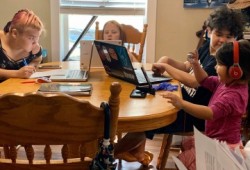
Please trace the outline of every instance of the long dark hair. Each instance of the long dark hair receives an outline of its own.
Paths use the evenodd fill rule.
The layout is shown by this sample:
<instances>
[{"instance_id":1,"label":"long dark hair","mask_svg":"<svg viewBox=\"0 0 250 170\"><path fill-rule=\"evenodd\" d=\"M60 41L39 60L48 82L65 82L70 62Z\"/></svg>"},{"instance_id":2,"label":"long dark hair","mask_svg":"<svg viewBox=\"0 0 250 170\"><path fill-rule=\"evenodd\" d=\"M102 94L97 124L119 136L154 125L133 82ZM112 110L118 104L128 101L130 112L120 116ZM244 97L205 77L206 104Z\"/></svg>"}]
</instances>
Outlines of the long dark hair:
<instances>
[{"instance_id":1,"label":"long dark hair","mask_svg":"<svg viewBox=\"0 0 250 170\"><path fill-rule=\"evenodd\" d=\"M250 42L247 40L240 40L239 43L239 64L243 72L243 77L242 75L241 80L250 80L250 69L249 65L250 61ZM234 63L233 48L233 43L231 42L229 43L225 43L220 47L216 53L216 57L215 55L218 64L226 66L228 70Z\"/></svg>"}]
</instances>

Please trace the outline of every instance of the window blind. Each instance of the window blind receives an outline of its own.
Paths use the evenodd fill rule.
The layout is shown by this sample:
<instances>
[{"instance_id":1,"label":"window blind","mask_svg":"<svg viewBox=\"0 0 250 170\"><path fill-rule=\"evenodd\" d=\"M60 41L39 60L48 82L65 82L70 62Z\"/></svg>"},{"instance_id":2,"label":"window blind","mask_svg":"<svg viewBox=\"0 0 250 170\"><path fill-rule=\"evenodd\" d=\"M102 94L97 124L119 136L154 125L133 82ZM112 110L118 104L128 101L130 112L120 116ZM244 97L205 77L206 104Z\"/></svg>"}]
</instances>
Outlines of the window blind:
<instances>
[{"instance_id":1,"label":"window blind","mask_svg":"<svg viewBox=\"0 0 250 170\"><path fill-rule=\"evenodd\" d=\"M145 13L146 4L147 0L60 0L60 12L70 14L70 13L85 14L95 14L112 15L116 14L121 15L144 15Z\"/></svg>"}]
</instances>

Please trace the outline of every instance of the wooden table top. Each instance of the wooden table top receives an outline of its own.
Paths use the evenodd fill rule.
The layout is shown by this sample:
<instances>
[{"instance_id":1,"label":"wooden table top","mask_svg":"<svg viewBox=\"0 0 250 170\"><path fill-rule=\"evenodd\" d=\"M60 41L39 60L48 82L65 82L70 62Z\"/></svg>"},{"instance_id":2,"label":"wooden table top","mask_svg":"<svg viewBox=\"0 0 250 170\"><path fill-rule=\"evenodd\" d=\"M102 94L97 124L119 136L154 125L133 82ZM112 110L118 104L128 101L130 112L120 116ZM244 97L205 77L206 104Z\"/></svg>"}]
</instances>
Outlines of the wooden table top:
<instances>
[{"instance_id":1,"label":"wooden table top","mask_svg":"<svg viewBox=\"0 0 250 170\"><path fill-rule=\"evenodd\" d=\"M175 107L168 103L166 99L162 98L160 95L161 91L157 91L155 96L151 95L147 95L146 99L140 99L130 98L130 93L135 87L135 85L116 78L111 77L106 74L103 68L91 68L90 76L88 81L85 83L91 83L93 87L93 91L91 96L86 96L76 97L81 99L90 101L90 102L98 107L102 101L107 101L110 94L109 89L111 82L118 82L122 85L122 90L120 96L120 109L118 123L118 132L136 132L154 129L167 125L174 121L176 118L176 112L179 111ZM21 92L19 93L32 92L37 91L40 85L35 83L21 83L29 80L25 79L12 78L0 83L0 94L11 92ZM79 62L63 62L62 64L63 68L70 68L79 69ZM180 88L178 88L178 91L172 92L180 96L181 96ZM172 80L171 83L179 85L178 81Z\"/></svg>"}]
</instances>

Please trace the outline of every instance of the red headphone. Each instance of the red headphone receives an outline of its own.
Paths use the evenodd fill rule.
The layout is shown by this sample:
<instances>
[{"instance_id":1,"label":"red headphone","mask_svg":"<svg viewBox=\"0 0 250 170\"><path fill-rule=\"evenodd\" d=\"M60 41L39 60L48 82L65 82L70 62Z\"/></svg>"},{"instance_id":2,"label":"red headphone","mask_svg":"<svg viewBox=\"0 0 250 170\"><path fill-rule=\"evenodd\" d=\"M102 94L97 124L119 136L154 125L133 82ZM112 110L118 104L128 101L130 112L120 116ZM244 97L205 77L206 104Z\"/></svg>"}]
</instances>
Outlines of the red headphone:
<instances>
[{"instance_id":1,"label":"red headphone","mask_svg":"<svg viewBox=\"0 0 250 170\"><path fill-rule=\"evenodd\" d=\"M243 73L243 72L239 64L239 45L238 41L233 41L233 56L234 62L232 66L230 66L229 71L230 76L234 79L240 79L242 77Z\"/></svg>"}]
</instances>

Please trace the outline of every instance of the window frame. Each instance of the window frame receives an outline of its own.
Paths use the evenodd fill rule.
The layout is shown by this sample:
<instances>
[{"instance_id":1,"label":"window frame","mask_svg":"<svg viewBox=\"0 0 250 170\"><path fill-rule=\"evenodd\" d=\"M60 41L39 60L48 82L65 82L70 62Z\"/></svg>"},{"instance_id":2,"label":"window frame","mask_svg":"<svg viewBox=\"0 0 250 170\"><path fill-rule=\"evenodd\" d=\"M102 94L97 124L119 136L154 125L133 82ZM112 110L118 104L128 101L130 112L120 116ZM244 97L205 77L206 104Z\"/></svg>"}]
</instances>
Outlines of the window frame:
<instances>
[{"instance_id":1,"label":"window frame","mask_svg":"<svg viewBox=\"0 0 250 170\"><path fill-rule=\"evenodd\" d=\"M148 7L145 12L146 14L147 21L146 21L148 25L147 37L145 45L146 50L145 50L147 55L145 63L146 62L151 63L155 61L155 50L156 22L156 13L157 1L153 0L147 0L148 6L147 4ZM60 0L52 0L54 1L50 1L51 9L51 50L51 57L52 55L51 61L62 61L62 58L60 54L60 42L60 35L58 29L59 31L61 26L62 28L62 25L60 25L60 19L59 21L60 13L62 12L60 8ZM79 13L79 10L73 10L73 13ZM83 14L82 10L81 9L81 14ZM150 50L146 47L149 46ZM151 39L150 40L150 41L147 40Z\"/></svg>"},{"instance_id":2,"label":"window frame","mask_svg":"<svg viewBox=\"0 0 250 170\"><path fill-rule=\"evenodd\" d=\"M76 14L90 14L94 15L98 14L109 15L113 15L113 13L120 15L144 15L146 10L144 8L141 2L143 0L139 0L139 2L133 2L135 1L133 0L125 0L127 1L122 0L61 0L69 3L65 5L60 7L60 13L64 13L69 14L71 13ZM87 4L89 5L84 5Z\"/></svg>"}]
</instances>

